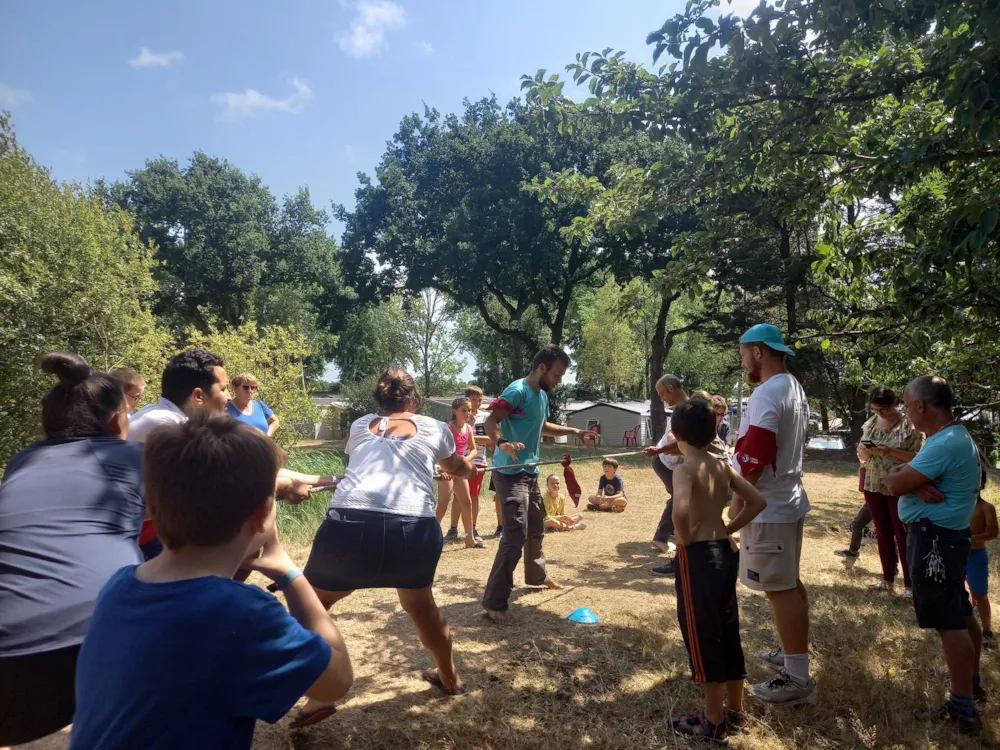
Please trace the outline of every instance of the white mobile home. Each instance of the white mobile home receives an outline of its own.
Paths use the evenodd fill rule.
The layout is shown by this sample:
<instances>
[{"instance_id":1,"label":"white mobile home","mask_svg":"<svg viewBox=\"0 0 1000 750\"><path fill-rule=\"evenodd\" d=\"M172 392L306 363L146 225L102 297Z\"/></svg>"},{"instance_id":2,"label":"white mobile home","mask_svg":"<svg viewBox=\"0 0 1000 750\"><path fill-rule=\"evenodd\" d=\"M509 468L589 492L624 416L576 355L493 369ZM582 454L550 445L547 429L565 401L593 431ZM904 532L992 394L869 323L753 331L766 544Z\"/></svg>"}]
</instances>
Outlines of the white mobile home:
<instances>
[{"instance_id":1,"label":"white mobile home","mask_svg":"<svg viewBox=\"0 0 1000 750\"><path fill-rule=\"evenodd\" d=\"M650 402L614 402L599 401L570 404L566 410L565 423L569 426L581 429L591 429L601 434L601 444L608 446L625 445L626 433L629 437L630 443L633 435L637 446L649 445L653 442L650 418Z\"/></svg>"}]
</instances>

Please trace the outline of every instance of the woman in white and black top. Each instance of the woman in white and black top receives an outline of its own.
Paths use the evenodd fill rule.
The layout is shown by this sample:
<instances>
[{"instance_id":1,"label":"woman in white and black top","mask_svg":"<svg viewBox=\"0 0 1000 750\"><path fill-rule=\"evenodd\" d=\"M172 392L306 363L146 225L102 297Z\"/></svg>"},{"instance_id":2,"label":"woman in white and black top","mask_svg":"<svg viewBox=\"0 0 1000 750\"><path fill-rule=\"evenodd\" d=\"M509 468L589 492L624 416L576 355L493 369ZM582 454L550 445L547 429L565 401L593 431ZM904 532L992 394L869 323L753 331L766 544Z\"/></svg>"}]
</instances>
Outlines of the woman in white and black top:
<instances>
[{"instance_id":1,"label":"woman in white and black top","mask_svg":"<svg viewBox=\"0 0 1000 750\"><path fill-rule=\"evenodd\" d=\"M358 419L351 427L346 450L350 457L345 478L339 483L325 520L317 532L304 574L327 609L357 589L396 588L403 608L415 622L422 644L433 654L437 667L424 671L423 678L450 696L462 692L462 684L454 665L450 628L434 599L431 588L444 541L436 515L434 465L455 477L471 478L477 471L465 457L457 454L455 440L445 423L417 414L421 399L410 374L399 368L390 368L378 380L375 396L381 411ZM300 726L318 721L332 713L333 708L309 702L294 725Z\"/></svg>"}]
</instances>

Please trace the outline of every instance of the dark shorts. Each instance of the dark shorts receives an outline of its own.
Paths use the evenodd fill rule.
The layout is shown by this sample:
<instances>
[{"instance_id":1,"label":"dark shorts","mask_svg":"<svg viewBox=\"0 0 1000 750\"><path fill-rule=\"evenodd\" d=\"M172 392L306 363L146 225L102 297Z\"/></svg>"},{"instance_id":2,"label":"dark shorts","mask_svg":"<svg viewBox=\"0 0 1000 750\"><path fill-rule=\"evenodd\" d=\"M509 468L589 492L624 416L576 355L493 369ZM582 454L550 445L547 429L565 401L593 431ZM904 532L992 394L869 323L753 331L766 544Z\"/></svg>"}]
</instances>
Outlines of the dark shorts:
<instances>
[{"instance_id":1,"label":"dark shorts","mask_svg":"<svg viewBox=\"0 0 1000 750\"><path fill-rule=\"evenodd\" d=\"M966 577L970 592L976 596L988 595L989 590L988 582L989 578L989 559L987 550L983 548L970 550L966 571Z\"/></svg>"},{"instance_id":2,"label":"dark shorts","mask_svg":"<svg viewBox=\"0 0 1000 750\"><path fill-rule=\"evenodd\" d=\"M80 645L40 653L0 658L0 746L15 745L30 742L58 731L71 723L75 708L75 672Z\"/></svg>"},{"instance_id":3,"label":"dark shorts","mask_svg":"<svg viewBox=\"0 0 1000 750\"><path fill-rule=\"evenodd\" d=\"M422 589L432 585L443 544L442 532L436 518L412 517L353 509L330 509L326 518L317 531L304 573L311 586L328 591L349 591L370 588Z\"/></svg>"},{"instance_id":4,"label":"dark shorts","mask_svg":"<svg viewBox=\"0 0 1000 750\"><path fill-rule=\"evenodd\" d=\"M490 470L489 475L490 475L488 487L488 491L495 494L496 492L493 477L495 472L491 471Z\"/></svg>"},{"instance_id":5,"label":"dark shorts","mask_svg":"<svg viewBox=\"0 0 1000 750\"><path fill-rule=\"evenodd\" d=\"M909 526L907 538L907 558L912 582L913 600L917 623L921 628L943 630L963 630L967 628L965 619L972 616L972 606L965 587L966 567L971 546L971 534L969 529L958 531L937 526L924 519Z\"/></svg>"},{"instance_id":6,"label":"dark shorts","mask_svg":"<svg viewBox=\"0 0 1000 750\"><path fill-rule=\"evenodd\" d=\"M744 655L741 642L736 587L739 565L739 554L732 549L729 539L695 542L685 546L678 546L677 569L675 580L678 616L684 642L688 651L693 679L697 682L721 682L744 679L746 673Z\"/></svg>"}]
</instances>

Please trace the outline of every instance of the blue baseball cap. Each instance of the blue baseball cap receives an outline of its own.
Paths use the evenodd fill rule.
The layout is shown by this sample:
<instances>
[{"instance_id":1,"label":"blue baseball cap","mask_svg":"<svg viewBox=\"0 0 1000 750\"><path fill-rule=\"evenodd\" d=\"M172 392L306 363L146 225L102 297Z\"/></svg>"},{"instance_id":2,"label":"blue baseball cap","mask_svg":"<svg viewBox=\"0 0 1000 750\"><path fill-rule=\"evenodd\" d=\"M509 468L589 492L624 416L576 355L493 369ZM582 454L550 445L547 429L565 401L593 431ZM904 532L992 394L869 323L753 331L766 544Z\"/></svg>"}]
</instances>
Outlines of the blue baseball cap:
<instances>
[{"instance_id":1,"label":"blue baseball cap","mask_svg":"<svg viewBox=\"0 0 1000 750\"><path fill-rule=\"evenodd\" d=\"M782 352L791 356L795 356L795 352L784 343L783 336L779 328L770 324L757 324L752 327L743 334L739 341L740 345L747 344L762 344L776 351Z\"/></svg>"}]
</instances>

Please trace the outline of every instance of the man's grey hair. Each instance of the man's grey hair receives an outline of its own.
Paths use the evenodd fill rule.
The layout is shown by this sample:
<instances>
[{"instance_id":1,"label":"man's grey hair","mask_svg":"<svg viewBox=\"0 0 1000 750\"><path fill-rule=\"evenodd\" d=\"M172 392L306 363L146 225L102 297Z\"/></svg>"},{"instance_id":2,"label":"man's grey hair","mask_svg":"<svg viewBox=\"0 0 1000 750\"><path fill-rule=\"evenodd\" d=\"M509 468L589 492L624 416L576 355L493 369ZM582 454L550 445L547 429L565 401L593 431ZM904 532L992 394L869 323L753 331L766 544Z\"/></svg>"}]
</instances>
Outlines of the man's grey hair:
<instances>
[{"instance_id":1,"label":"man's grey hair","mask_svg":"<svg viewBox=\"0 0 1000 750\"><path fill-rule=\"evenodd\" d=\"M913 400L919 400L934 408L951 413L953 406L953 394L949 384L945 379L937 376L921 376L910 381L906 388L907 392Z\"/></svg>"},{"instance_id":2,"label":"man's grey hair","mask_svg":"<svg viewBox=\"0 0 1000 750\"><path fill-rule=\"evenodd\" d=\"M660 385L675 388L682 388L682 382L681 378L673 374L665 374L657 381L656 385Z\"/></svg>"}]
</instances>

